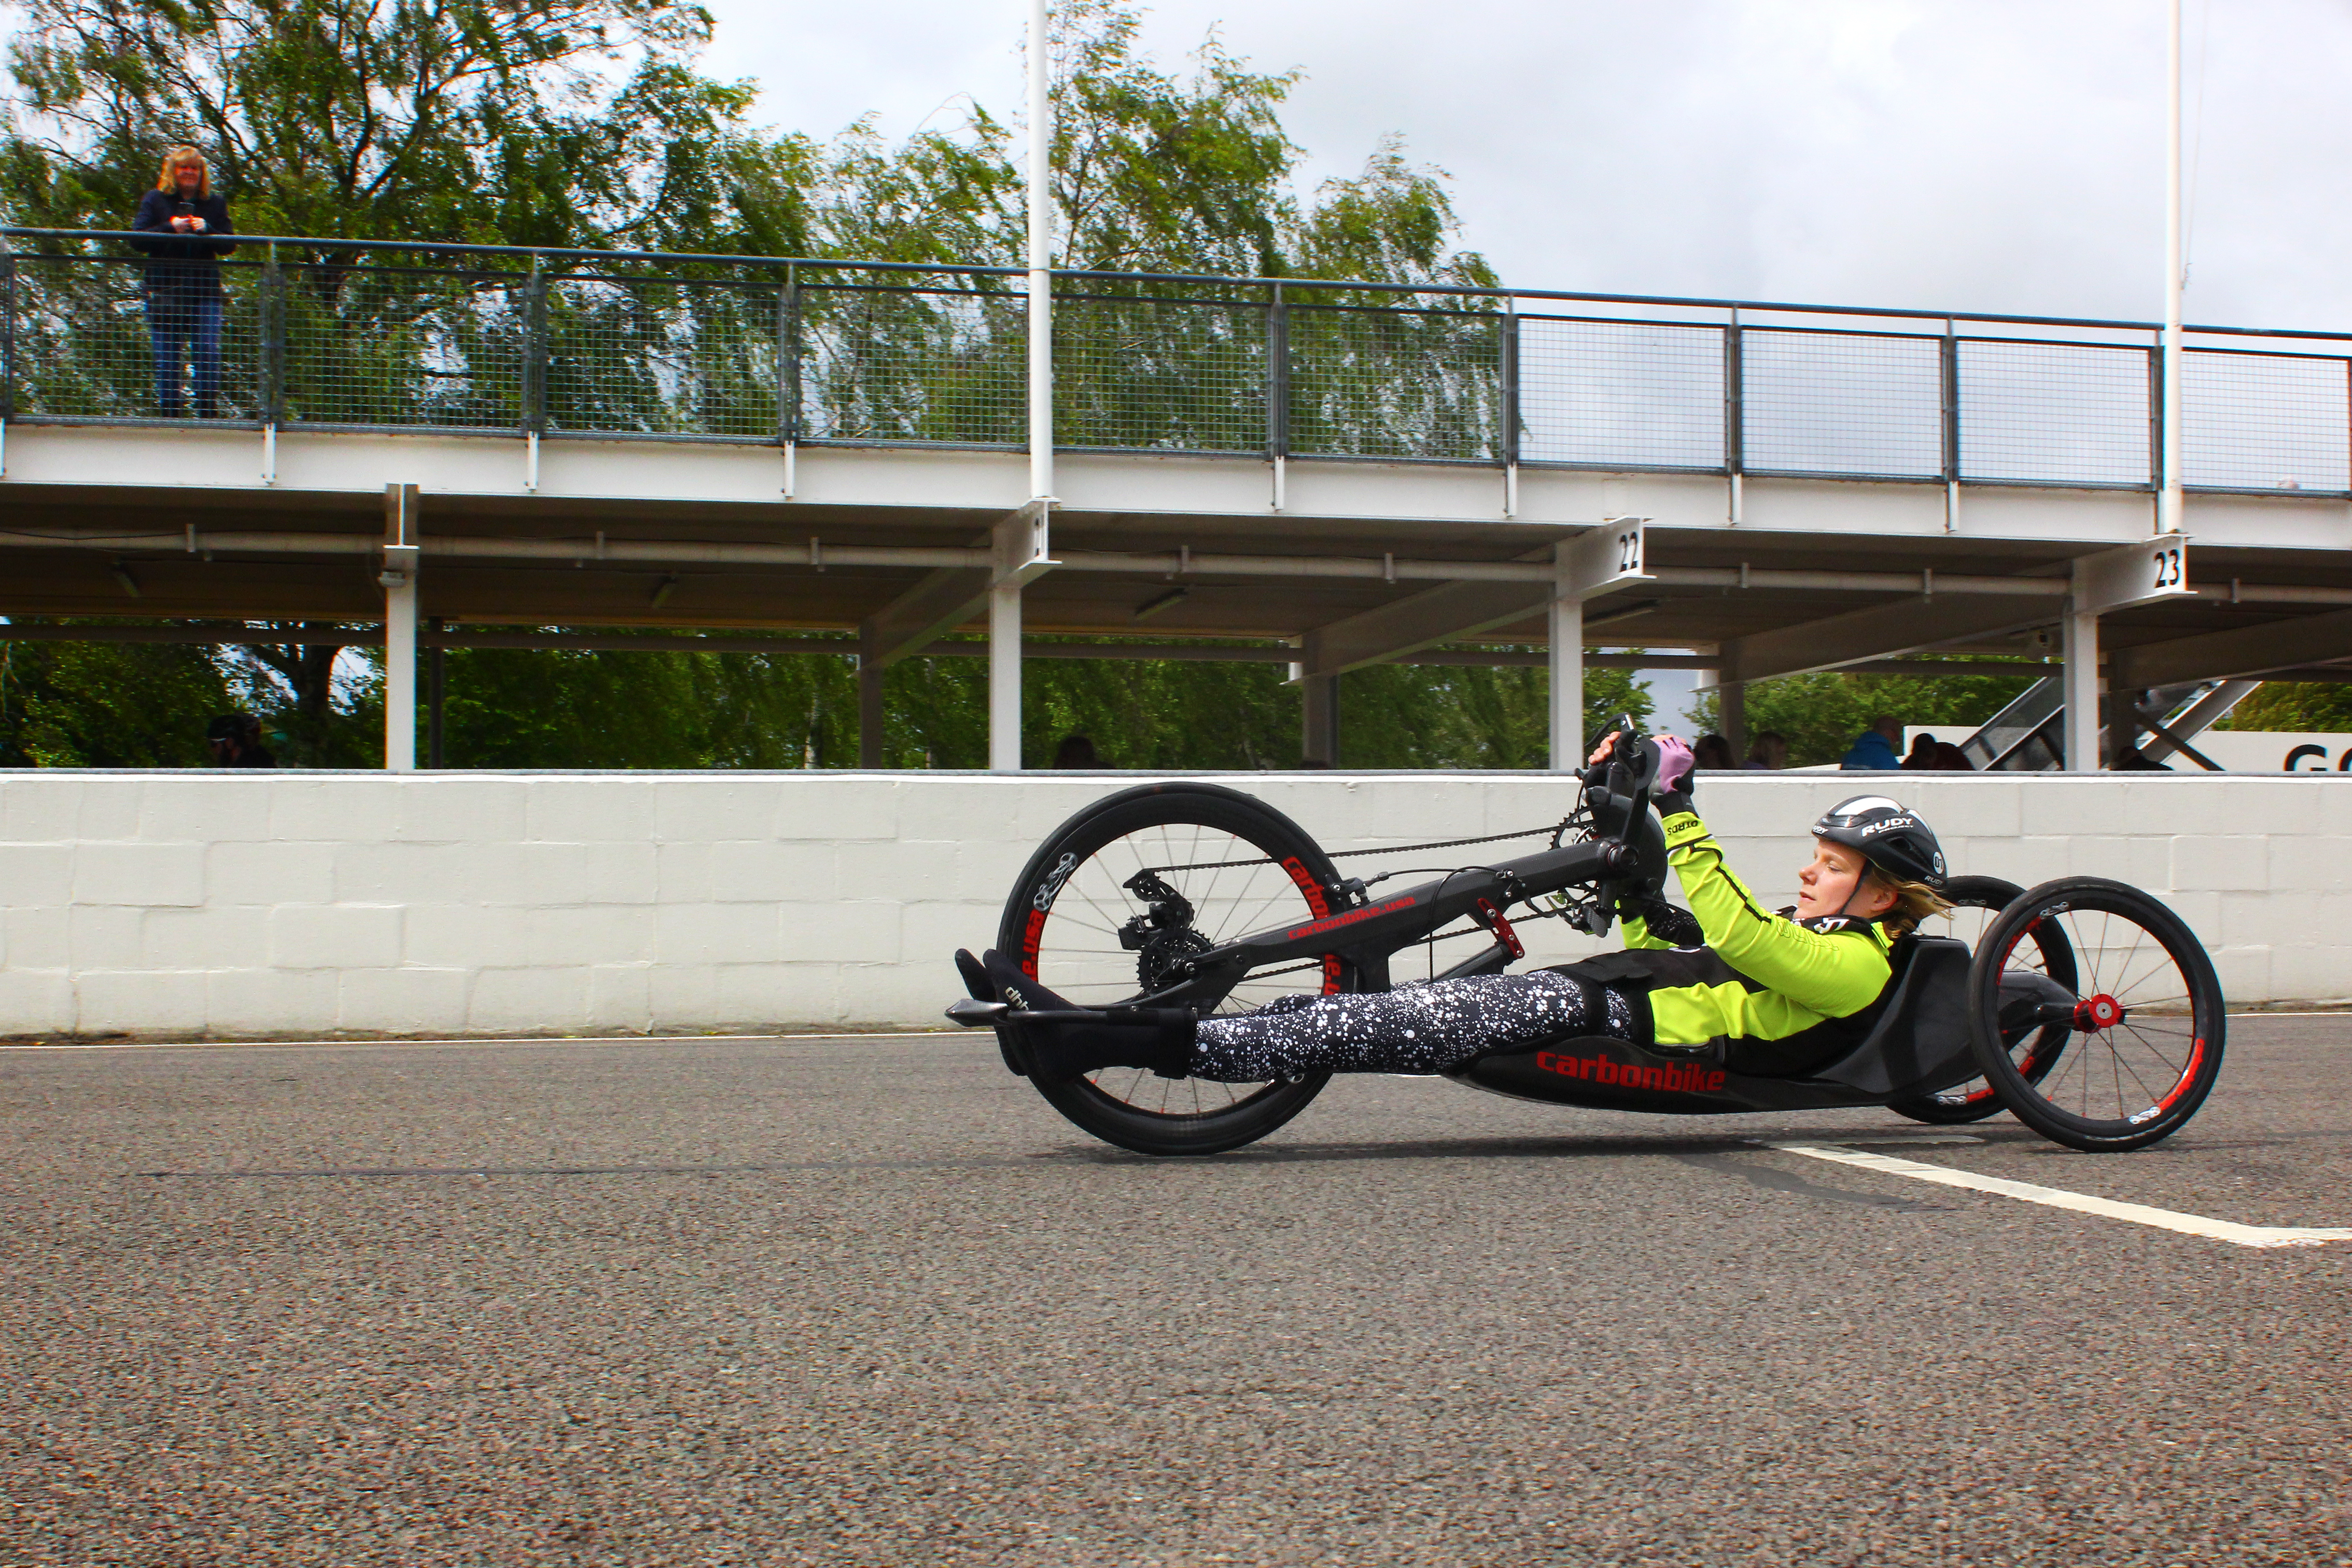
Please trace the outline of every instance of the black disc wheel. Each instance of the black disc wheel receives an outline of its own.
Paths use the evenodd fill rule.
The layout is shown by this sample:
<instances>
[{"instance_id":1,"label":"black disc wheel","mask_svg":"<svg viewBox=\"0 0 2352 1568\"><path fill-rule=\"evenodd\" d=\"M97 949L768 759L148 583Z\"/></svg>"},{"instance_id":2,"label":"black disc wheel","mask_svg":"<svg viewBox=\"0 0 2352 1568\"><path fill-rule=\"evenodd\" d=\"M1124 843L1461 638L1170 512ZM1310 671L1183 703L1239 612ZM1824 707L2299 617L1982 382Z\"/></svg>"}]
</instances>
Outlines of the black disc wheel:
<instances>
[{"instance_id":1,"label":"black disc wheel","mask_svg":"<svg viewBox=\"0 0 2352 1568\"><path fill-rule=\"evenodd\" d=\"M1976 949L1969 980L1971 1042L1980 1070L2012 1112L2043 1137L2090 1152L2122 1151L2150 1145L2179 1129L2200 1108L2219 1075L2227 1024L2219 983L2201 942L2170 909L2138 889L2105 879L2078 877L2042 884L2011 902L1989 926ZM2049 930L2054 930L2072 955L2076 977L2063 991L2042 986L2039 999L2007 976ZM2009 1036L2032 1023L2063 1026L2071 1036L2062 1053L2034 1079L2023 1071Z\"/></svg>"},{"instance_id":2,"label":"black disc wheel","mask_svg":"<svg viewBox=\"0 0 2352 1568\"><path fill-rule=\"evenodd\" d=\"M1108 797L1070 817L1045 841L1017 880L1001 921L997 947L1047 987L1079 1006L1106 1006L1136 1001L1179 981L1190 955L1289 920L1328 914L1338 874L1318 845L1286 816L1244 794L1206 783L1179 782L1142 786ZM1110 1068L1081 1078L1055 1078L1024 1061L1034 1086L1066 1117L1097 1138L1139 1152L1162 1155L1214 1153L1261 1139L1299 1113L1328 1079L1328 1072L1248 1085L1162 1077L1145 1069ZM1245 973L1216 1005L1218 1014L1253 1010L1286 994L1356 989L1352 970L1333 954Z\"/></svg>"},{"instance_id":3,"label":"black disc wheel","mask_svg":"<svg viewBox=\"0 0 2352 1568\"><path fill-rule=\"evenodd\" d=\"M2000 878L1969 877L1952 879L1942 894L1953 907L1949 917L1923 928L1932 932L1940 922L1946 933L1977 950L1987 929L2024 890ZM1974 1122L2003 1110L2005 1104L1990 1080L1979 1077L1935 1094L1891 1103L1890 1109L1916 1121L1943 1125ZM2076 976L2072 951L2056 925L2046 922L2026 933L2006 965L2015 992L2019 974L2042 975L2071 992ZM2003 1038L2023 1079L2038 1083L2061 1057L2074 1032L2063 1024L2006 1028Z\"/></svg>"}]
</instances>

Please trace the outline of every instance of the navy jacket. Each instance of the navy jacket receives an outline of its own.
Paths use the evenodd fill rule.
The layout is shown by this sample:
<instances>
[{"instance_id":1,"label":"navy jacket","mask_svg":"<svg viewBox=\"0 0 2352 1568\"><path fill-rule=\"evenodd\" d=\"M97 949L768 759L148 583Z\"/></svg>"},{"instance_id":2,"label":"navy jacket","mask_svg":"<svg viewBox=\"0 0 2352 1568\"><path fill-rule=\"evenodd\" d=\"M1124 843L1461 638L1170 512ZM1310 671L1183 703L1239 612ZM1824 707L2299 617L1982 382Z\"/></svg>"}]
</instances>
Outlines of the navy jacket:
<instances>
[{"instance_id":1,"label":"navy jacket","mask_svg":"<svg viewBox=\"0 0 2352 1568\"><path fill-rule=\"evenodd\" d=\"M217 194L194 200L194 216L203 218L208 227L203 235L184 234L170 228L181 198L173 192L152 190L144 195L131 227L143 237L131 240L132 247L149 258L144 268L144 282L150 294L182 300L221 295L222 290L216 258L236 248L225 197Z\"/></svg>"}]
</instances>

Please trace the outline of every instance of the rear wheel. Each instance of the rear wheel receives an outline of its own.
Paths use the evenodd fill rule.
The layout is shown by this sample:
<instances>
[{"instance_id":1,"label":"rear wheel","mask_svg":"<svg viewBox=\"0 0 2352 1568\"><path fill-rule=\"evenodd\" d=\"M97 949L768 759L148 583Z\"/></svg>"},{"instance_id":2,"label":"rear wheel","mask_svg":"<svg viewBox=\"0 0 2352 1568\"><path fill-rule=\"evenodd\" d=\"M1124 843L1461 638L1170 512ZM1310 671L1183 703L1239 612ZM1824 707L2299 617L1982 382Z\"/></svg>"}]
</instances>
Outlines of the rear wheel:
<instances>
[{"instance_id":1,"label":"rear wheel","mask_svg":"<svg viewBox=\"0 0 2352 1568\"><path fill-rule=\"evenodd\" d=\"M1993 921L1978 946L1969 976L1971 1042L1982 1071L2014 1114L2045 1138L2089 1152L2124 1151L2152 1144L2178 1130L2200 1109L2219 1074L2227 1025L2218 979L2200 941L2169 908L2134 888L2100 879L2078 878L2046 883L2016 900ZM2044 1022L2061 1024L2072 1036L2059 1058L2036 1079L2028 1079L2004 1037L2001 978L2046 930L2056 930L2074 957L2074 1001L2046 1004Z\"/></svg>"},{"instance_id":2,"label":"rear wheel","mask_svg":"<svg viewBox=\"0 0 2352 1568\"><path fill-rule=\"evenodd\" d=\"M1181 782L1143 786L1106 798L1078 813L1048 836L1018 879L1003 912L996 945L1028 973L1074 1004L1096 1008L1127 1003L1178 982L1184 960L1228 941L1299 916L1328 914L1337 874L1321 848L1288 817L1246 795L1211 784ZM1038 1091L1074 1123L1107 1142L1152 1155L1210 1153L1246 1144L1276 1130L1303 1110L1328 1080L1328 1072L1252 1085L1167 1079L1144 1069L1111 1068L1082 1078L1055 1078L1023 1063ZM1353 972L1334 954L1245 974L1218 1004L1216 1013L1252 1011L1283 994L1356 989Z\"/></svg>"},{"instance_id":3,"label":"rear wheel","mask_svg":"<svg viewBox=\"0 0 2352 1568\"><path fill-rule=\"evenodd\" d=\"M1953 878L1942 894L1954 907L1948 921L1948 934L1977 951L1987 930L2008 905L2022 895L2023 889L1999 878ZM1917 1121L1944 1125L1975 1122L2003 1110L2005 1104L1990 1080L1979 1077L1935 1094L1892 1103L1889 1109ZM2028 932L2009 961L2008 969L2042 974L2072 991L2076 977L2073 952L2056 926L2046 923ZM2067 1026L2056 1025L2004 1031L2004 1039L2024 1079L2037 1083L2057 1061L2074 1033Z\"/></svg>"}]
</instances>

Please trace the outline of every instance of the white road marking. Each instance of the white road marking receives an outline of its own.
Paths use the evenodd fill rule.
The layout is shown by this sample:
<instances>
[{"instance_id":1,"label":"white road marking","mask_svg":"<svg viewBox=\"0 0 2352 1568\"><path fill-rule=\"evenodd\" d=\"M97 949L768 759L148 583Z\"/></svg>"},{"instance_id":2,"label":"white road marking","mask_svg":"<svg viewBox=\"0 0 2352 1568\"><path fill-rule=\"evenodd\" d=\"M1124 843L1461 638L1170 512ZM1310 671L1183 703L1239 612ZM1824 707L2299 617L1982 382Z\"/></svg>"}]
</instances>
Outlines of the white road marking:
<instances>
[{"instance_id":1,"label":"white road marking","mask_svg":"<svg viewBox=\"0 0 2352 1568\"><path fill-rule=\"evenodd\" d=\"M1834 1144L1768 1140L1767 1147L1809 1157L2012 1198L2022 1201L2135 1223L2253 1247L2306 1247L2352 1239L2352 1228L2269 1226L2244 1225L1884 1155Z\"/></svg>"}]
</instances>

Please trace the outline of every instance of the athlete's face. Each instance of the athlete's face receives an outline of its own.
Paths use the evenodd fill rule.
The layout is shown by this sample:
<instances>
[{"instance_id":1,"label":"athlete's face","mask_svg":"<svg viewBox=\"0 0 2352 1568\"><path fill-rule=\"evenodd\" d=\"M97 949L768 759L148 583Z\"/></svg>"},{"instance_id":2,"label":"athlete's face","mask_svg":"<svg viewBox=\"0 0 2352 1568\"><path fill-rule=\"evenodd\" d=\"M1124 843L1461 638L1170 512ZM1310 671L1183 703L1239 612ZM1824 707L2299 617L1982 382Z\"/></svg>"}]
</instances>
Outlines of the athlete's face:
<instances>
[{"instance_id":1,"label":"athlete's face","mask_svg":"<svg viewBox=\"0 0 2352 1568\"><path fill-rule=\"evenodd\" d=\"M1856 899L1856 888L1862 883L1866 864L1855 850L1818 837L1813 859L1799 872L1800 890L1796 904L1797 917L1805 919L1843 913L1864 919L1874 918L1892 906L1895 896L1893 889L1874 881Z\"/></svg>"}]
</instances>

